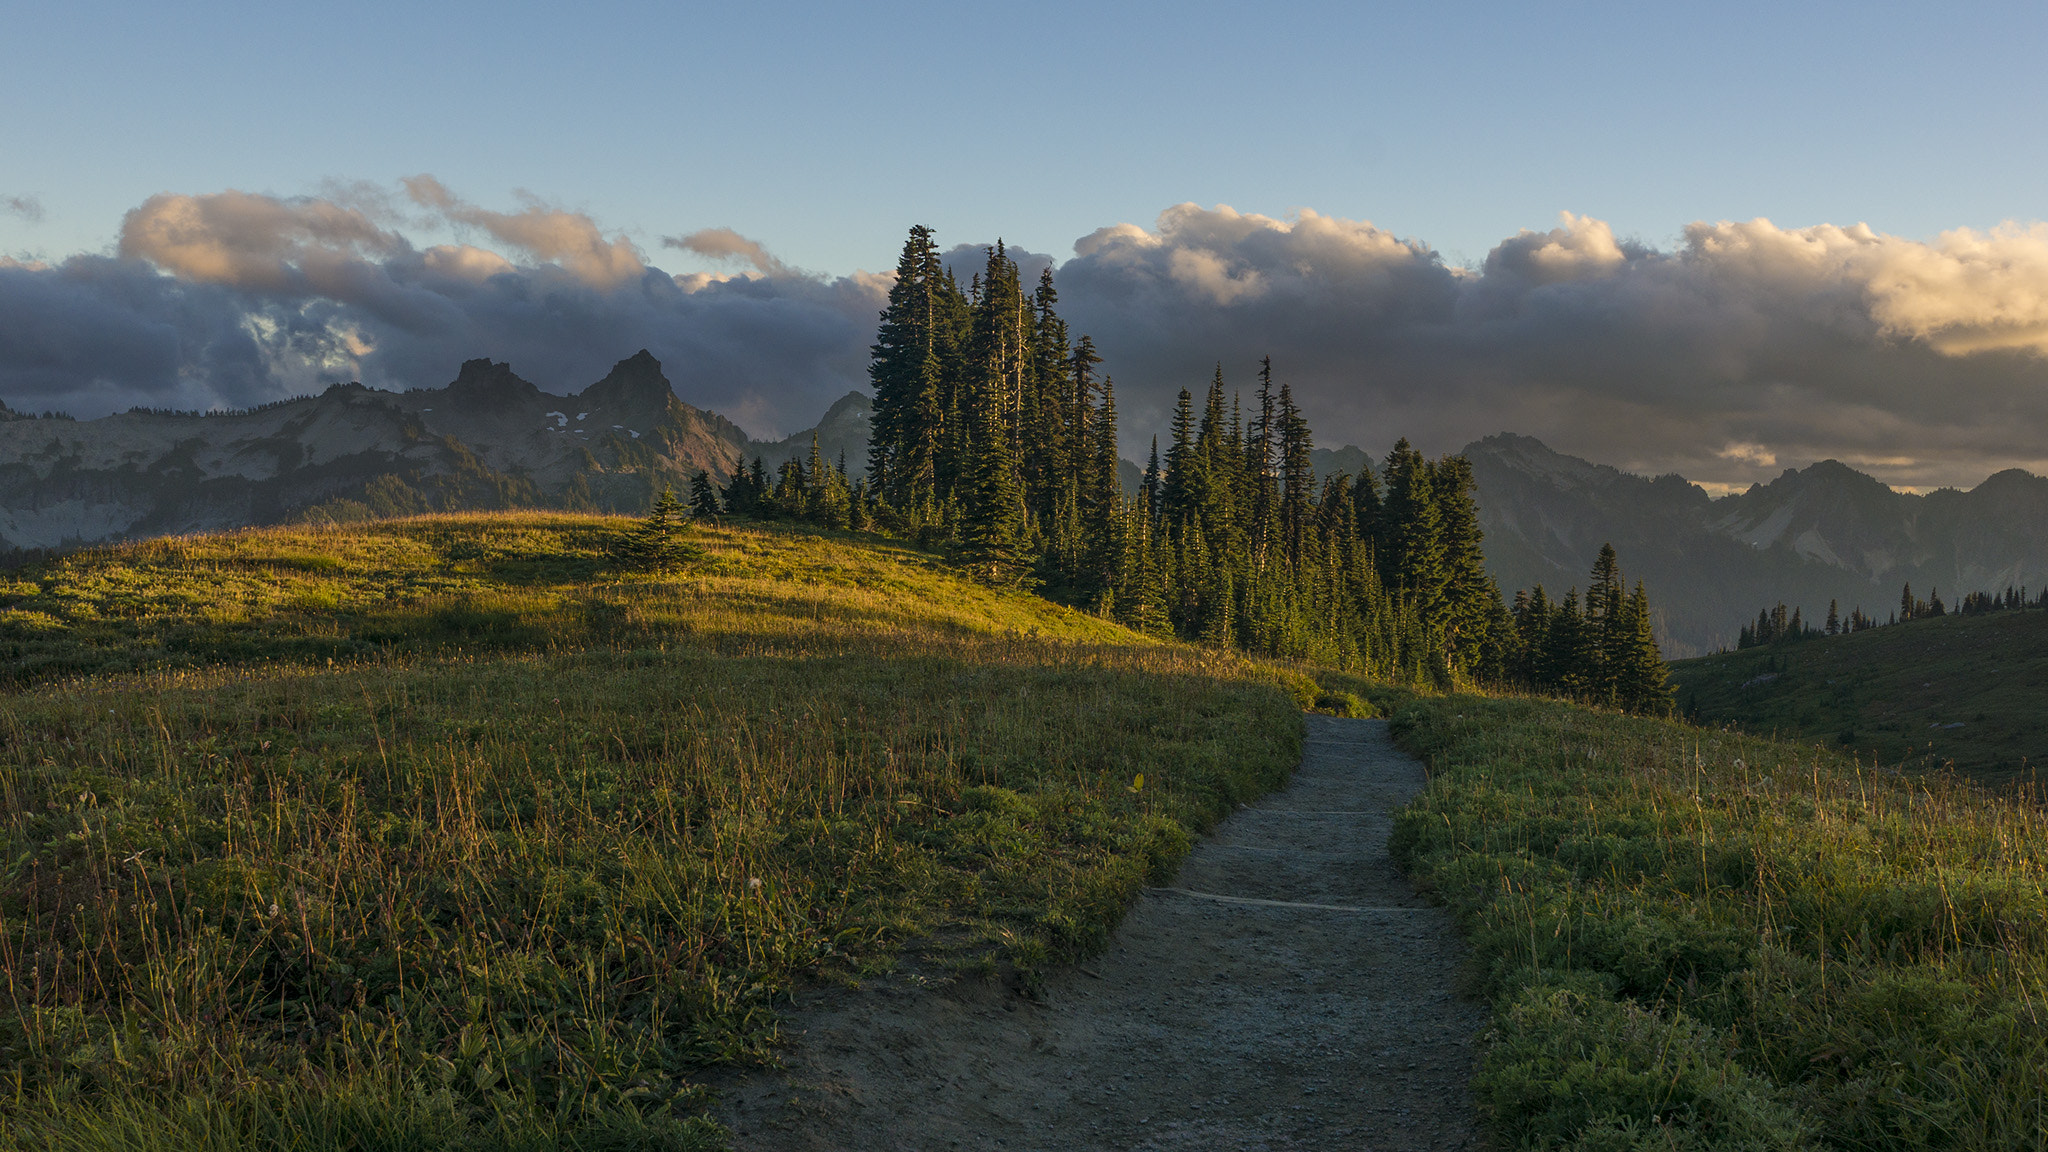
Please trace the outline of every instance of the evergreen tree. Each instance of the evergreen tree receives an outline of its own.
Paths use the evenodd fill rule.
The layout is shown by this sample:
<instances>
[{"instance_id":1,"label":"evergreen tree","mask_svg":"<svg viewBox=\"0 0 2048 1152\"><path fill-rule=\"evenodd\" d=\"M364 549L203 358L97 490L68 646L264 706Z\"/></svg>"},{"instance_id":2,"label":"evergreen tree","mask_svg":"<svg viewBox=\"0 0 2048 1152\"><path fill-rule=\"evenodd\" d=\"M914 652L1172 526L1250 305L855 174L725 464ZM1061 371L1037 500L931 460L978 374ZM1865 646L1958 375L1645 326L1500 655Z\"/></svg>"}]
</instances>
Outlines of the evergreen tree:
<instances>
[{"instance_id":1,"label":"evergreen tree","mask_svg":"<svg viewBox=\"0 0 2048 1152\"><path fill-rule=\"evenodd\" d=\"M1631 712L1661 715L1670 712L1672 691L1668 683L1668 669L1653 635L1648 600L1642 584L1639 580L1618 615L1621 632L1627 636L1616 677L1616 703Z\"/></svg>"},{"instance_id":2,"label":"evergreen tree","mask_svg":"<svg viewBox=\"0 0 2048 1152\"><path fill-rule=\"evenodd\" d=\"M1615 550L1609 542L1603 544L1590 573L1585 606L1588 627L1593 636L1592 667L1586 670L1590 694L1597 699L1612 703L1618 691L1617 686L1630 638L1627 634L1627 623L1622 619L1625 591Z\"/></svg>"},{"instance_id":3,"label":"evergreen tree","mask_svg":"<svg viewBox=\"0 0 2048 1152\"><path fill-rule=\"evenodd\" d=\"M1440 601L1446 649L1452 664L1462 674L1477 668L1488 649L1495 619L1504 616L1498 589L1485 570L1478 508L1473 495L1476 486L1469 463L1463 456L1448 456L1431 466L1430 489L1437 513L1442 559L1443 593Z\"/></svg>"},{"instance_id":4,"label":"evergreen tree","mask_svg":"<svg viewBox=\"0 0 2048 1152\"><path fill-rule=\"evenodd\" d=\"M1125 505L1118 470L1117 418L1112 380L1105 378L1101 389L1102 399L1089 424L1090 444L1087 479L1083 487L1082 528L1085 571L1079 587L1084 598L1101 610L1116 588L1118 567L1124 554L1123 527L1125 519Z\"/></svg>"},{"instance_id":5,"label":"evergreen tree","mask_svg":"<svg viewBox=\"0 0 2048 1152\"><path fill-rule=\"evenodd\" d=\"M1289 563L1298 566L1302 563L1306 529L1309 521L1313 475L1311 438L1308 426L1291 396L1291 384L1283 383L1280 391L1277 416L1279 423L1278 461L1280 490L1279 529Z\"/></svg>"},{"instance_id":6,"label":"evergreen tree","mask_svg":"<svg viewBox=\"0 0 2048 1152\"><path fill-rule=\"evenodd\" d=\"M1567 698L1585 699L1593 689L1594 638L1581 611L1577 587L1572 587L1565 600L1554 610L1548 625L1540 675L1549 690Z\"/></svg>"},{"instance_id":7,"label":"evergreen tree","mask_svg":"<svg viewBox=\"0 0 2048 1152\"><path fill-rule=\"evenodd\" d=\"M1166 635L1170 629L1166 609L1166 577L1150 517L1135 508L1125 532L1126 554L1120 569L1120 581L1115 594L1116 620L1136 631L1150 635Z\"/></svg>"},{"instance_id":8,"label":"evergreen tree","mask_svg":"<svg viewBox=\"0 0 2048 1152\"><path fill-rule=\"evenodd\" d=\"M1199 466L1195 443L1195 423L1190 392L1183 387L1178 395L1171 426L1172 439L1165 458L1165 469L1160 491L1160 514L1170 538L1178 541L1193 517L1192 489L1200 483L1195 474Z\"/></svg>"},{"instance_id":9,"label":"evergreen tree","mask_svg":"<svg viewBox=\"0 0 2048 1152\"><path fill-rule=\"evenodd\" d=\"M1539 584L1525 593L1518 592L1515 603L1514 620L1516 663L1514 667L1515 678L1535 691L1548 692L1554 688L1548 677L1549 629L1553 612L1543 587Z\"/></svg>"},{"instance_id":10,"label":"evergreen tree","mask_svg":"<svg viewBox=\"0 0 2048 1152\"><path fill-rule=\"evenodd\" d=\"M1140 506L1148 523L1148 529L1156 528L1160 520L1162 478L1157 436L1152 439L1148 461L1141 483Z\"/></svg>"},{"instance_id":11,"label":"evergreen tree","mask_svg":"<svg viewBox=\"0 0 2048 1152\"><path fill-rule=\"evenodd\" d=\"M1440 511L1432 491L1430 470L1424 458L1404 438L1398 441L1385 463L1386 497L1381 510L1379 546L1382 577L1426 619L1437 619L1443 606L1446 582Z\"/></svg>"},{"instance_id":12,"label":"evergreen tree","mask_svg":"<svg viewBox=\"0 0 2048 1152\"><path fill-rule=\"evenodd\" d=\"M944 323L941 300L950 279L941 264L931 229L919 225L910 229L882 315L869 370L874 395L870 427L869 476L884 499L904 507L932 499L937 479L935 449L942 442Z\"/></svg>"},{"instance_id":13,"label":"evergreen tree","mask_svg":"<svg viewBox=\"0 0 2048 1152\"><path fill-rule=\"evenodd\" d=\"M699 468L690 479L690 508L693 516L715 519L722 514L718 490L709 477L708 471Z\"/></svg>"},{"instance_id":14,"label":"evergreen tree","mask_svg":"<svg viewBox=\"0 0 2048 1152\"><path fill-rule=\"evenodd\" d=\"M701 553L678 537L686 526L687 512L671 488L665 488L646 516L620 537L614 547L614 559L624 567L662 572Z\"/></svg>"},{"instance_id":15,"label":"evergreen tree","mask_svg":"<svg viewBox=\"0 0 2048 1152\"><path fill-rule=\"evenodd\" d=\"M1279 493L1276 478L1279 430L1276 397L1272 387L1271 358L1262 358L1257 396L1258 409L1247 438L1245 471L1248 490L1245 495L1248 512L1247 536L1254 561L1263 561L1277 538Z\"/></svg>"}]
</instances>

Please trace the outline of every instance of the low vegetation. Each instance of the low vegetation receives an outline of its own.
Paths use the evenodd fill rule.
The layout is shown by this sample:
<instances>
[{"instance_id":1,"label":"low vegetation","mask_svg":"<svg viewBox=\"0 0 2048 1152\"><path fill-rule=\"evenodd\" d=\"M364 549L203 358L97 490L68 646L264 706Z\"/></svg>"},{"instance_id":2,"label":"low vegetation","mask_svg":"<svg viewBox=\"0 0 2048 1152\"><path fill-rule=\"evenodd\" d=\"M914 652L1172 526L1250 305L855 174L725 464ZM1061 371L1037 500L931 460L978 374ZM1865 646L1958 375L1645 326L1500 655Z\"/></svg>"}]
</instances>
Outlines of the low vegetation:
<instances>
[{"instance_id":1,"label":"low vegetation","mask_svg":"<svg viewBox=\"0 0 2048 1152\"><path fill-rule=\"evenodd\" d=\"M411 519L349 528L254 531L81 553L16 573L0 594L0 640L14 685L0 710L0 1148L716 1147L693 1077L709 1066L771 1060L778 1002L800 982L864 980L913 946L931 962L1033 979L1046 965L1096 948L1129 899L1235 803L1279 783L1299 754L1299 711L1320 693L1303 675L1144 637L1031 596L970 583L928 556L865 539L788 530L692 527L676 564L652 571L620 565L620 518L538 514ZM1320 694L1332 711L1370 708L1341 683Z\"/></svg>"},{"instance_id":2,"label":"low vegetation","mask_svg":"<svg viewBox=\"0 0 2048 1152\"><path fill-rule=\"evenodd\" d=\"M1429 789L1398 821L1395 854L1455 912L1475 949L1475 980L1496 1002L1496 1030L1473 1086L1503 1145L1533 1149L1840 1149L2039 1148L2048 1129L2048 1030L2040 1016L2048 989L2048 822L2031 796L2007 801L1952 777L1901 775L1812 747L1539 701L1456 696L1411 701L1393 719L1398 739L1431 763Z\"/></svg>"},{"instance_id":3,"label":"low vegetation","mask_svg":"<svg viewBox=\"0 0 2048 1152\"><path fill-rule=\"evenodd\" d=\"M1815 636L1672 663L1680 711L1710 724L1734 724L1754 733L1794 737L1890 765L1920 769L1948 764L1986 784L2029 779L2048 751L2048 612L2029 610L1941 616L1832 636Z\"/></svg>"}]
</instances>

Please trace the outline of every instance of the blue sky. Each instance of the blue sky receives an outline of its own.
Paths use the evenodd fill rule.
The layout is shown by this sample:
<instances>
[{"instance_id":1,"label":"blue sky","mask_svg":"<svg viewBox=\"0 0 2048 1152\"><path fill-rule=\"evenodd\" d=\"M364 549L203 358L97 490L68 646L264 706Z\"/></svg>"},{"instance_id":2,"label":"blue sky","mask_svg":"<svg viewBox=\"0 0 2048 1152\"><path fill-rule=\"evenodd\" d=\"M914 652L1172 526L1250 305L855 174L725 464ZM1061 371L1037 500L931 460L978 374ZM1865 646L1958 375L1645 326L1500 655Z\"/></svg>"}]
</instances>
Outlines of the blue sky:
<instances>
[{"instance_id":1,"label":"blue sky","mask_svg":"<svg viewBox=\"0 0 2048 1152\"><path fill-rule=\"evenodd\" d=\"M0 94L0 196L34 197L44 219L0 213L0 252L51 258L110 245L124 213L158 191L317 194L325 181L391 181L425 171L479 203L507 203L514 188L581 211L653 248L659 235L730 226L799 266L835 273L887 267L908 223L930 222L947 242L1007 238L1063 259L1078 236L1188 200L1279 216L1299 207L1374 223L1469 262L1521 228L1548 228L1562 209L1606 219L1620 235L1667 246L1687 222L1766 216L1783 226L1860 222L1906 238L2043 217L2044 10L2037 5L1433 4L1394 5L1036 4L86 4L15 6Z\"/></svg>"}]
</instances>

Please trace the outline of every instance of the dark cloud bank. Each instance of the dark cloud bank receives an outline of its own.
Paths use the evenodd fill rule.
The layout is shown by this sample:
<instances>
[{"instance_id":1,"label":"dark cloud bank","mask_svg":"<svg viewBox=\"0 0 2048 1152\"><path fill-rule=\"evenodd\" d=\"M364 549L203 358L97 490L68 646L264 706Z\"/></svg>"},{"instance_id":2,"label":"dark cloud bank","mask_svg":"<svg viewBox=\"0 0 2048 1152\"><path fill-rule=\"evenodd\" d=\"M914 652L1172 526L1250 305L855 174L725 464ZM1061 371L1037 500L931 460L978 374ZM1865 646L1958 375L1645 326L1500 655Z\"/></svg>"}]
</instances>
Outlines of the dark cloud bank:
<instances>
[{"instance_id":1,"label":"dark cloud bank","mask_svg":"<svg viewBox=\"0 0 2048 1152\"><path fill-rule=\"evenodd\" d=\"M1764 220L1691 225L1674 252L1619 241L1602 221L1566 215L1555 229L1506 238L1476 270L1448 266L1429 248L1368 224L1305 212L1285 220L1182 204L1146 228L1120 224L1083 237L1056 273L1064 314L1108 355L1133 444L1163 420L1178 387L1200 388L1220 360L1231 383L1248 387L1257 357L1270 352L1328 445L1354 441L1378 450L1402 433L1435 452L1505 428L1629 469L1738 484L1831 456L1899 485L1970 484L2009 464L2048 470L2048 227L1961 230L1921 243L1853 227L1780 228ZM397 195L285 199L241 193L156 196L127 215L116 255L79 255L52 267L0 261L0 397L17 409L97 414L134 405L238 408L347 378L386 388L445 384L463 359L487 355L560 392L582 387L636 348L651 348L686 399L768 436L809 424L836 396L865 383L864 362L887 276L818 277L786 266L755 241L721 228L661 240L732 273L669 276L623 236L606 236L590 218L527 200L513 213L478 208L422 176ZM454 229L471 243L418 248L399 230L407 219ZM949 254L964 276L977 260L970 248ZM1020 252L1033 275L1050 258Z\"/></svg>"}]
</instances>

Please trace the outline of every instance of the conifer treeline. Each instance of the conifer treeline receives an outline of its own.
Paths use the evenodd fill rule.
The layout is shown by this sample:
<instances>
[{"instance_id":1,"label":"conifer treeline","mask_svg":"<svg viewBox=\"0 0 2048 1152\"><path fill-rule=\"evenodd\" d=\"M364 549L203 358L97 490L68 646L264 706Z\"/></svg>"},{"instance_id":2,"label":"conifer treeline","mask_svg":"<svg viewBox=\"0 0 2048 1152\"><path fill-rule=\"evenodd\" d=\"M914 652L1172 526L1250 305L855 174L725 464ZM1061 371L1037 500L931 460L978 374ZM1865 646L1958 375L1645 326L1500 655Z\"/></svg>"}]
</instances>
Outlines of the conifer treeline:
<instances>
[{"instance_id":1,"label":"conifer treeline","mask_svg":"<svg viewBox=\"0 0 2048 1152\"><path fill-rule=\"evenodd\" d=\"M868 469L877 523L956 550L965 566L992 584L1034 583L1048 596L1112 616L1134 628L1389 675L1486 678L1487 635L1506 621L1499 594L1484 572L1469 468L1460 457L1428 462L1403 441L1389 458L1385 496L1373 477L1332 476L1318 486L1310 463L1311 433L1287 385L1263 364L1250 410L1227 390L1219 368L1198 415L1192 394L1182 390L1163 461L1155 453L1137 497L1127 498L1120 483L1114 386L1088 337L1071 338L1048 270L1028 294L1002 244L988 251L986 267L963 289L942 262L929 230L919 226L906 243L873 351L874 412Z\"/></svg>"},{"instance_id":2,"label":"conifer treeline","mask_svg":"<svg viewBox=\"0 0 2048 1152\"><path fill-rule=\"evenodd\" d=\"M1670 698L1666 667L1654 639L1647 594L1641 581L1628 593L1612 544L1604 544L1591 571L1583 607L1575 586L1562 603L1552 606L1541 584L1517 594L1512 612L1513 628L1503 645L1509 680L1543 693L1595 701L1634 711L1664 711Z\"/></svg>"},{"instance_id":3,"label":"conifer treeline","mask_svg":"<svg viewBox=\"0 0 2048 1152\"><path fill-rule=\"evenodd\" d=\"M892 532L955 555L964 568L991 584L1032 586L1054 599L1107 615L1135 629L1406 679L1535 684L1528 671L1540 666L1561 691L1610 683L1614 644L1574 648L1589 663L1564 671L1561 651L1531 664L1522 658L1524 632L1485 570L1471 468L1461 456L1427 460L1403 439L1387 458L1382 474L1314 476L1311 432L1287 384L1263 361L1250 402L1228 390L1220 366L1201 401L1181 391L1163 459L1156 441L1138 494L1128 498L1121 484L1115 390L1090 339L1068 331L1049 269L1029 291L1001 243L988 251L985 267L963 288L941 259L930 229L911 228L870 355L874 402L866 477L849 483L844 466L787 464L772 487L757 461L726 492L734 511L780 512ZM1663 682L1652 642L1638 680ZM1645 688L1640 706L1661 707L1662 698Z\"/></svg>"},{"instance_id":4,"label":"conifer treeline","mask_svg":"<svg viewBox=\"0 0 2048 1152\"><path fill-rule=\"evenodd\" d=\"M1942 601L1937 588L1927 600L1916 598L1908 582L1902 588L1899 608L1884 622L1863 613L1859 605L1845 617L1840 614L1838 601L1831 601L1824 627L1815 627L1804 622L1799 608L1788 609L1784 603L1760 611L1754 626L1746 625L1739 631L1737 650L1862 631L1877 627L1948 615L1952 610ZM2000 611L2048 608L2048 589L2029 601L2026 587L2007 586L2002 592L1979 591L1966 594L1953 611L1958 614L1974 615Z\"/></svg>"}]
</instances>

